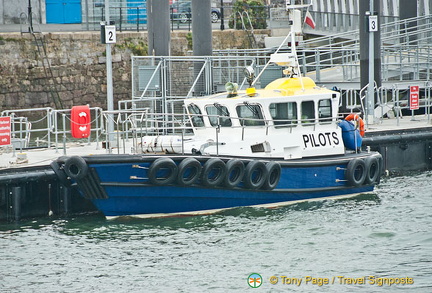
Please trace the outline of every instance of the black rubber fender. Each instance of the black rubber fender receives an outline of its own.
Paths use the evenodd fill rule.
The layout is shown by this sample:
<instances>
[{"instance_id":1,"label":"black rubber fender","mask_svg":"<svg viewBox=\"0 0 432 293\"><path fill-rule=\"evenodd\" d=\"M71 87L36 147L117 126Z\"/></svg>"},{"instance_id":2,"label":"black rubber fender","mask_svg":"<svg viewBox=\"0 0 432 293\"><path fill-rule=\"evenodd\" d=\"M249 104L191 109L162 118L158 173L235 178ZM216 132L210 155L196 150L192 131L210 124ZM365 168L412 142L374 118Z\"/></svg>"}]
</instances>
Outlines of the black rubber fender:
<instances>
[{"instance_id":1,"label":"black rubber fender","mask_svg":"<svg viewBox=\"0 0 432 293\"><path fill-rule=\"evenodd\" d=\"M50 165L57 177L60 183L66 187L70 187L71 185L71 183L66 174L63 168L60 167L57 161L53 161Z\"/></svg>"},{"instance_id":2,"label":"black rubber fender","mask_svg":"<svg viewBox=\"0 0 432 293\"><path fill-rule=\"evenodd\" d=\"M378 182L381 172L380 162L379 161L377 157L372 156L365 159L366 173L365 184L372 184Z\"/></svg>"},{"instance_id":3,"label":"black rubber fender","mask_svg":"<svg viewBox=\"0 0 432 293\"><path fill-rule=\"evenodd\" d=\"M76 181L76 180L80 180L84 178L88 175L88 166L86 162L82 157L78 156L72 156L66 160L64 167L65 173L66 171L67 176Z\"/></svg>"},{"instance_id":4,"label":"black rubber fender","mask_svg":"<svg viewBox=\"0 0 432 293\"><path fill-rule=\"evenodd\" d=\"M223 182L225 178L227 173L227 169L225 164L221 159L217 158L212 158L205 162L205 163L203 167L202 174L201 178L202 184L208 187L214 187L219 185Z\"/></svg>"},{"instance_id":5,"label":"black rubber fender","mask_svg":"<svg viewBox=\"0 0 432 293\"><path fill-rule=\"evenodd\" d=\"M230 159L226 164L226 169L227 169L225 178L224 179L223 185L228 188L233 188L237 186L242 180L244 176L245 171L245 167L243 162L241 160L237 159Z\"/></svg>"},{"instance_id":6,"label":"black rubber fender","mask_svg":"<svg viewBox=\"0 0 432 293\"><path fill-rule=\"evenodd\" d=\"M200 163L197 159L193 158L187 158L183 160L182 160L178 166L178 168L177 183L182 186L188 186L194 184L198 178L200 178L202 167Z\"/></svg>"},{"instance_id":7,"label":"black rubber fender","mask_svg":"<svg viewBox=\"0 0 432 293\"><path fill-rule=\"evenodd\" d=\"M347 168L345 176L350 186L359 186L363 184L365 180L367 173L365 162L361 159L353 159L347 164Z\"/></svg>"},{"instance_id":8,"label":"black rubber fender","mask_svg":"<svg viewBox=\"0 0 432 293\"><path fill-rule=\"evenodd\" d=\"M281 175L281 167L279 163L270 161L271 162L266 163L266 168L268 173L267 178L264 183L262 187L263 189L268 190L272 190L276 187L279 182Z\"/></svg>"},{"instance_id":9,"label":"black rubber fender","mask_svg":"<svg viewBox=\"0 0 432 293\"><path fill-rule=\"evenodd\" d=\"M151 165L148 171L148 178L151 183L157 185L165 185L173 183L176 179L178 174L178 168L175 162L170 158L162 157L155 160ZM164 170L163 174L160 173Z\"/></svg>"},{"instance_id":10,"label":"black rubber fender","mask_svg":"<svg viewBox=\"0 0 432 293\"><path fill-rule=\"evenodd\" d=\"M251 189L258 189L262 187L266 181L268 176L268 171L264 162L255 160L253 160L248 163L245 169L245 173L243 178L243 182L246 188Z\"/></svg>"}]
</instances>

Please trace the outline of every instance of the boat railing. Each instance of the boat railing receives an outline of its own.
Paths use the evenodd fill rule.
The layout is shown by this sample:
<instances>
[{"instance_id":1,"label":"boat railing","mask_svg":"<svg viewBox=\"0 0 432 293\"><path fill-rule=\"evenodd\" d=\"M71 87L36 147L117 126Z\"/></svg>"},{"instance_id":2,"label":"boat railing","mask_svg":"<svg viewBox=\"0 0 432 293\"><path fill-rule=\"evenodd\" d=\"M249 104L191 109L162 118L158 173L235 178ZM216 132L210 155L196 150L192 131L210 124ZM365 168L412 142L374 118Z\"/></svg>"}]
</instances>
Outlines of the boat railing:
<instances>
[{"instance_id":1,"label":"boat railing","mask_svg":"<svg viewBox=\"0 0 432 293\"><path fill-rule=\"evenodd\" d=\"M157 144L162 143L156 139L166 137L176 137L181 138L181 143L190 138L195 134L195 138L203 140L203 144L207 141L214 141L210 144L206 144L203 148L213 145L217 147L221 144L227 143L221 140L221 134L224 139L227 139L225 128L232 134L237 132L243 141L250 136L269 136L271 129L286 129L288 133L292 133L296 127L307 127L309 130L316 131L319 126L327 125L342 117L336 117L292 119L277 120L277 124L273 119L241 118L232 116L220 115L208 115L196 114L186 115L186 113L175 114L163 113L151 113L148 109L143 111L130 110L106 111L102 113L106 124L109 119L114 123L114 132L111 137L110 150L119 153L129 153L131 150L127 148L132 145L132 153L133 152L145 152L149 149L142 148L151 140L150 137L154 137L155 141L151 149L155 149ZM191 121L195 118L217 121L219 123L209 126L203 124L197 125L193 125ZM231 122L229 126L223 123L228 118ZM158 152L162 151L164 146L162 145L157 147ZM105 133L107 141L110 134ZM182 153L186 150L182 146Z\"/></svg>"}]
</instances>

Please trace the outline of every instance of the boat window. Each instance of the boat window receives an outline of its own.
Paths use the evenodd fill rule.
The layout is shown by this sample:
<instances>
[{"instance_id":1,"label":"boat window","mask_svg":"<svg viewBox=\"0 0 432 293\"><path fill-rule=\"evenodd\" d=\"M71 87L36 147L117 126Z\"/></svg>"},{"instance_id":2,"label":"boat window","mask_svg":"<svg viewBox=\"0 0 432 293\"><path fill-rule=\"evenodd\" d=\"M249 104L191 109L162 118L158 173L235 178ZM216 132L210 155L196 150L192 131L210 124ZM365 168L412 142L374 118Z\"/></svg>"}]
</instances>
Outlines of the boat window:
<instances>
[{"instance_id":1,"label":"boat window","mask_svg":"<svg viewBox=\"0 0 432 293\"><path fill-rule=\"evenodd\" d=\"M222 127L231 127L232 125L229 112L227 108L227 107L215 103L214 105L209 105L205 107L211 126L216 126L220 125Z\"/></svg>"},{"instance_id":2,"label":"boat window","mask_svg":"<svg viewBox=\"0 0 432 293\"><path fill-rule=\"evenodd\" d=\"M193 104L189 104L191 105L188 105L188 109L192 124L195 127L204 127L204 122L202 114L200 109L197 105Z\"/></svg>"},{"instance_id":3,"label":"boat window","mask_svg":"<svg viewBox=\"0 0 432 293\"><path fill-rule=\"evenodd\" d=\"M301 105L301 120L303 124L313 124L315 120L314 102L312 101L303 101Z\"/></svg>"},{"instance_id":4,"label":"boat window","mask_svg":"<svg viewBox=\"0 0 432 293\"><path fill-rule=\"evenodd\" d=\"M319 122L328 122L332 120L332 114L331 101L330 99L326 99L324 100L319 100L318 105Z\"/></svg>"},{"instance_id":5,"label":"boat window","mask_svg":"<svg viewBox=\"0 0 432 293\"><path fill-rule=\"evenodd\" d=\"M294 102L289 102L287 103L274 103L270 104L269 109L271 115L274 123L274 125L284 125L297 124L297 104Z\"/></svg>"},{"instance_id":6,"label":"boat window","mask_svg":"<svg viewBox=\"0 0 432 293\"><path fill-rule=\"evenodd\" d=\"M237 106L236 109L239 119L241 125L244 126L260 126L265 124L263 119L263 115L261 109L259 105L252 105L248 103L245 103L245 104Z\"/></svg>"}]
</instances>

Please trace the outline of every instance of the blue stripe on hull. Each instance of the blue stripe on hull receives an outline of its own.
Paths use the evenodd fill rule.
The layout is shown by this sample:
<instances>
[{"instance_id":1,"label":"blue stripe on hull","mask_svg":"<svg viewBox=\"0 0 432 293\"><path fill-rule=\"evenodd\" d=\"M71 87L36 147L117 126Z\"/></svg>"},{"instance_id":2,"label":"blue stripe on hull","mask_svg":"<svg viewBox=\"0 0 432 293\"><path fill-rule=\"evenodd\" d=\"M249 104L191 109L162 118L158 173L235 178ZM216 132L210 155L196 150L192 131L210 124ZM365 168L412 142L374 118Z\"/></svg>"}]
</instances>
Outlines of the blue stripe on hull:
<instances>
[{"instance_id":1,"label":"blue stripe on hull","mask_svg":"<svg viewBox=\"0 0 432 293\"><path fill-rule=\"evenodd\" d=\"M236 189L211 189L192 187L164 186L149 186L145 187L131 186L104 186L109 195L109 199L95 199L93 202L99 210L103 212L106 216L115 216L144 214L175 213L219 209L267 204L291 201L304 200L369 192L373 190L373 186L366 186L354 188L345 188L328 190L284 192L272 191L256 191Z\"/></svg>"}]
</instances>

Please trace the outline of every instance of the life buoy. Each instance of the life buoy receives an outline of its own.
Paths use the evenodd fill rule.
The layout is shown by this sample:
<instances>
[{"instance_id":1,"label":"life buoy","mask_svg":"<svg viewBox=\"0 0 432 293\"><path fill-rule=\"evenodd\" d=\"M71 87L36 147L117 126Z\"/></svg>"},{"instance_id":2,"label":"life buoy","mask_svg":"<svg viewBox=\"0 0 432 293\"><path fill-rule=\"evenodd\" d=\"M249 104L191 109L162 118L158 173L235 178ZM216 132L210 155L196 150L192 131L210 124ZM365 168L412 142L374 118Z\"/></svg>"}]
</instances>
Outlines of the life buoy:
<instances>
[{"instance_id":1,"label":"life buoy","mask_svg":"<svg viewBox=\"0 0 432 293\"><path fill-rule=\"evenodd\" d=\"M155 160L151 165L148 172L148 178L151 183L157 185L164 185L172 183L177 178L178 172L178 168L174 161L170 158L161 157Z\"/></svg>"},{"instance_id":2,"label":"life buoy","mask_svg":"<svg viewBox=\"0 0 432 293\"><path fill-rule=\"evenodd\" d=\"M276 187L279 182L281 175L281 167L279 163L275 162L267 162L266 167L268 174L266 179L262 187L263 189L268 190L272 190Z\"/></svg>"},{"instance_id":3,"label":"life buoy","mask_svg":"<svg viewBox=\"0 0 432 293\"><path fill-rule=\"evenodd\" d=\"M364 137L365 131L365 124L363 120L358 114L352 113L345 118L346 121L356 121L356 128L358 128L360 133L361 137Z\"/></svg>"},{"instance_id":4,"label":"life buoy","mask_svg":"<svg viewBox=\"0 0 432 293\"><path fill-rule=\"evenodd\" d=\"M197 159L193 158L186 158L179 164L178 168L177 183L183 186L193 185L192 184L199 178L201 173L202 167L200 163Z\"/></svg>"},{"instance_id":5,"label":"life buoy","mask_svg":"<svg viewBox=\"0 0 432 293\"><path fill-rule=\"evenodd\" d=\"M76 180L80 180L87 176L88 172L88 166L86 162L82 157L78 156L73 156L69 158L68 158L65 163L64 169L66 173L71 179Z\"/></svg>"},{"instance_id":6,"label":"life buoy","mask_svg":"<svg viewBox=\"0 0 432 293\"><path fill-rule=\"evenodd\" d=\"M244 163L240 160L236 159L230 159L226 164L227 173L224 179L224 186L228 187L229 188L233 188L237 186L242 180L244 175L245 169Z\"/></svg>"},{"instance_id":7,"label":"life buoy","mask_svg":"<svg viewBox=\"0 0 432 293\"><path fill-rule=\"evenodd\" d=\"M221 184L225 178L227 171L226 165L225 164L221 159L215 158L211 158L204 164L201 178L203 185L207 186L208 187L213 187Z\"/></svg>"},{"instance_id":8,"label":"life buoy","mask_svg":"<svg viewBox=\"0 0 432 293\"><path fill-rule=\"evenodd\" d=\"M364 182L367 175L367 173L366 166L364 161L360 159L353 159L347 164L346 175L346 179L351 186L360 186Z\"/></svg>"},{"instance_id":9,"label":"life buoy","mask_svg":"<svg viewBox=\"0 0 432 293\"><path fill-rule=\"evenodd\" d=\"M253 160L248 163L245 169L245 173L244 175L243 182L246 188L253 189L257 189L261 188L267 179L268 173L268 171L265 164L261 161L259 161Z\"/></svg>"},{"instance_id":10,"label":"life buoy","mask_svg":"<svg viewBox=\"0 0 432 293\"><path fill-rule=\"evenodd\" d=\"M372 184L378 181L378 179L380 175L380 169L381 171L379 159L375 157L369 157L365 159L365 163L367 174L365 180L365 184Z\"/></svg>"},{"instance_id":11,"label":"life buoy","mask_svg":"<svg viewBox=\"0 0 432 293\"><path fill-rule=\"evenodd\" d=\"M85 138L89 137L91 129L91 124L90 109L88 105L83 105L85 106L76 106L72 107L71 112L71 133L72 137L77 138Z\"/></svg>"}]
</instances>

